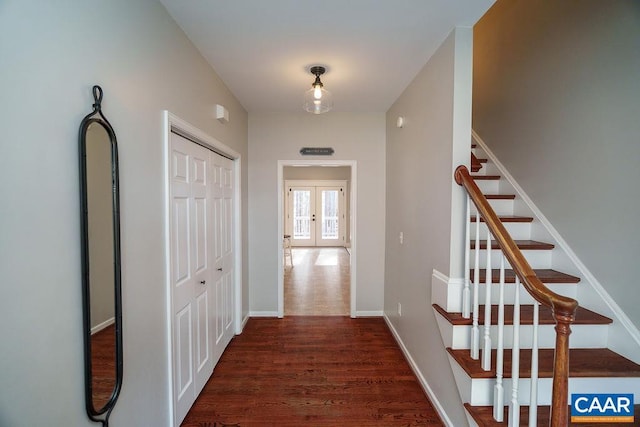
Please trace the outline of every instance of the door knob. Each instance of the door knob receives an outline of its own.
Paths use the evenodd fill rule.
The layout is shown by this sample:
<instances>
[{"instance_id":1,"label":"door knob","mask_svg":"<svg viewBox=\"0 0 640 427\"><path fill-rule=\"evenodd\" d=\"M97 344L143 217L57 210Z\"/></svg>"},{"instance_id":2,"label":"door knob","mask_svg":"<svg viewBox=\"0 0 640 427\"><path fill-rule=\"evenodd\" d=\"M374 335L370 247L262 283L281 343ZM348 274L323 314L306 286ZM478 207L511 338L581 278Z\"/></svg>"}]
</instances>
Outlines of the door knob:
<instances>
[{"instance_id":1,"label":"door knob","mask_svg":"<svg viewBox=\"0 0 640 427\"><path fill-rule=\"evenodd\" d=\"M222 268L217 268L217 271L222 271Z\"/></svg>"},{"instance_id":2,"label":"door knob","mask_svg":"<svg viewBox=\"0 0 640 427\"><path fill-rule=\"evenodd\" d=\"M200 281L200 284L204 284L203 285L207 283L205 282L207 281L204 280Z\"/></svg>"}]
</instances>

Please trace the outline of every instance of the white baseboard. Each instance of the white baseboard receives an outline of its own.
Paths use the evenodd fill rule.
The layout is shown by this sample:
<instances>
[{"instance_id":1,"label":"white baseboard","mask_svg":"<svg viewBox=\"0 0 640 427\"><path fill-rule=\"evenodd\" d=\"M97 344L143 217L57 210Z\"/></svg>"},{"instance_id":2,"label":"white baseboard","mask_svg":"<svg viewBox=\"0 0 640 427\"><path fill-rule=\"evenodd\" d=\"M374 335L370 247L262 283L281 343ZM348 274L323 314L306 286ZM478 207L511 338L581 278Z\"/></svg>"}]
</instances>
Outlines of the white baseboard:
<instances>
[{"instance_id":1,"label":"white baseboard","mask_svg":"<svg viewBox=\"0 0 640 427\"><path fill-rule=\"evenodd\" d=\"M261 318L270 317L278 317L278 312L276 311L251 311L248 316L249 317L256 317L258 318L263 317Z\"/></svg>"},{"instance_id":2,"label":"white baseboard","mask_svg":"<svg viewBox=\"0 0 640 427\"><path fill-rule=\"evenodd\" d=\"M250 318L250 314L248 312L247 314L242 320L241 327L241 331L243 331L246 326L247 323Z\"/></svg>"},{"instance_id":3,"label":"white baseboard","mask_svg":"<svg viewBox=\"0 0 640 427\"><path fill-rule=\"evenodd\" d=\"M383 317L386 323L404 355L412 370L418 379L421 386L429 398L441 419L444 422L446 426L455 427L445 410L415 362L389 318L385 314Z\"/></svg>"},{"instance_id":4,"label":"white baseboard","mask_svg":"<svg viewBox=\"0 0 640 427\"><path fill-rule=\"evenodd\" d=\"M115 323L115 318L113 317L91 328L91 335L92 335L106 328Z\"/></svg>"},{"instance_id":5,"label":"white baseboard","mask_svg":"<svg viewBox=\"0 0 640 427\"><path fill-rule=\"evenodd\" d=\"M356 311L356 315L355 316L356 318L361 317L383 317L385 312L381 311Z\"/></svg>"}]
</instances>

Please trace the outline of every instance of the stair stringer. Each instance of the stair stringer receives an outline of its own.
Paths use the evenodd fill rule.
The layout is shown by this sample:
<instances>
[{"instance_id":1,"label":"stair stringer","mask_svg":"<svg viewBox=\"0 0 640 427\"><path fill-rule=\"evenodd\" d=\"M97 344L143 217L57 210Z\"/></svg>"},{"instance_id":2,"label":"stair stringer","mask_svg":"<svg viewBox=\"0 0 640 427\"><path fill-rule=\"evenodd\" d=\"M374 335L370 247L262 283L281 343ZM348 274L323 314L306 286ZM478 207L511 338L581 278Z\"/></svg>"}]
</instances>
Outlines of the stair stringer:
<instances>
[{"instance_id":1,"label":"stair stringer","mask_svg":"<svg viewBox=\"0 0 640 427\"><path fill-rule=\"evenodd\" d=\"M559 250L554 250L552 264L553 268L581 277L581 283L578 288L576 298L581 306L588 308L613 319L613 323L609 327L607 347L635 362L640 364L640 331L608 293L602 285L582 262L560 234L543 214L476 132L472 129L472 137L476 144L484 153L492 164L492 170L497 170L517 196L514 206L514 213L520 215L527 214L535 218L531 231L531 239L549 240L554 243Z\"/></svg>"}]
</instances>

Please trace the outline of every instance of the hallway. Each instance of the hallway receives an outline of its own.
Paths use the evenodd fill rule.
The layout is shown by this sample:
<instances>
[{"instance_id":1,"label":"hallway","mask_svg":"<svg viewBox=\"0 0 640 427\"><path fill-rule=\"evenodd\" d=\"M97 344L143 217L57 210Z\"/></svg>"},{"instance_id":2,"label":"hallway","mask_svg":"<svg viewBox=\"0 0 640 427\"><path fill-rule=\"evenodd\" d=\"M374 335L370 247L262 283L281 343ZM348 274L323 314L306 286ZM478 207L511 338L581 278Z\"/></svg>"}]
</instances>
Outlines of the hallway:
<instances>
[{"instance_id":1,"label":"hallway","mask_svg":"<svg viewBox=\"0 0 640 427\"><path fill-rule=\"evenodd\" d=\"M234 427L269 426L289 427L350 426L359 427L382 426L443 426L440 418L425 394L384 321L380 318L367 318L353 319L341 316L291 316L283 319L269 318L250 318L243 333L234 338L220 360L212 375L182 424L183 427L224 426Z\"/></svg>"},{"instance_id":2,"label":"hallway","mask_svg":"<svg viewBox=\"0 0 640 427\"><path fill-rule=\"evenodd\" d=\"M284 310L285 316L297 315L312 316L350 316L350 254L344 247L293 247L292 251L293 269L287 256L284 274Z\"/></svg>"}]
</instances>

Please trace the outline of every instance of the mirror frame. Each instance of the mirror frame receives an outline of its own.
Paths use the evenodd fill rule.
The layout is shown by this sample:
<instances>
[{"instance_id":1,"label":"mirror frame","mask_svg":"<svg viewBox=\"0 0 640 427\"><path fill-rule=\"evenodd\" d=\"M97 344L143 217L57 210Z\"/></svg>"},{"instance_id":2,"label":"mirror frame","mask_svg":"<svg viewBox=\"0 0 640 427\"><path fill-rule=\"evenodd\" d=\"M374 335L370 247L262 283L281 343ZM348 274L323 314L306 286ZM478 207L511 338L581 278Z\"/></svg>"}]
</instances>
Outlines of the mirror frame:
<instances>
[{"instance_id":1,"label":"mirror frame","mask_svg":"<svg viewBox=\"0 0 640 427\"><path fill-rule=\"evenodd\" d=\"M79 130L80 193L82 287L84 351L85 395L85 403L87 414L92 421L102 423L103 427L108 427L108 420L119 395L122 386L123 366L122 329L121 278L119 198L119 181L117 140L112 126L102 113L101 108L103 92L100 86L94 85L93 90L94 103L92 112L83 118ZM87 131L89 126L94 123L101 125L107 133L111 144L111 157L113 237L114 283L115 308L114 312L115 330L115 365L116 375L114 388L110 398L102 408L95 408L93 400L91 336L90 280L88 218L87 173L86 163L87 147Z\"/></svg>"}]
</instances>

